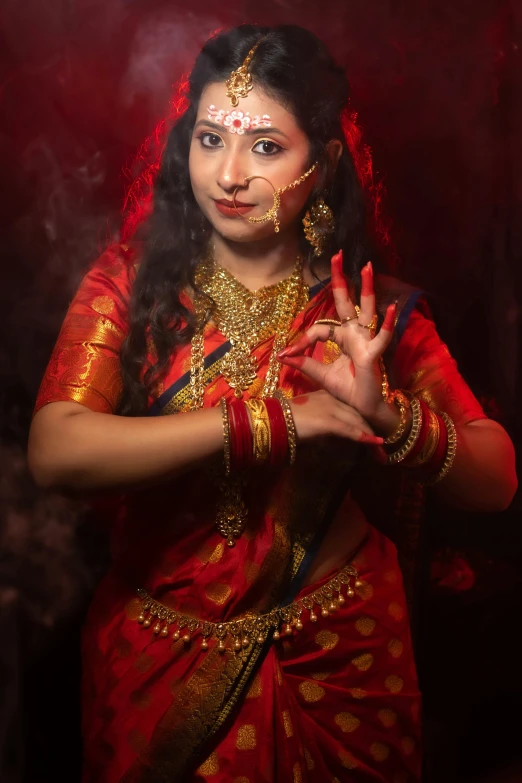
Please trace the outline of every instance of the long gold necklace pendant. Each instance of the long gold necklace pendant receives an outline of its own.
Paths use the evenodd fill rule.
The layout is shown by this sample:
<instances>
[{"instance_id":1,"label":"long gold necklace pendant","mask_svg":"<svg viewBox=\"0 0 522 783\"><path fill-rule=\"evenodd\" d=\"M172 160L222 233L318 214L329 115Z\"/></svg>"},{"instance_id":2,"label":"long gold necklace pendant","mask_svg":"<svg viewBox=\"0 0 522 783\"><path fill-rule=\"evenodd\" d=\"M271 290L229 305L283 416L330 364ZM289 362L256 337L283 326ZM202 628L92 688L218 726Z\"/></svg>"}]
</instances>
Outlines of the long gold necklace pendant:
<instances>
[{"instance_id":1,"label":"long gold necklace pendant","mask_svg":"<svg viewBox=\"0 0 522 783\"><path fill-rule=\"evenodd\" d=\"M242 392L248 390L257 377L258 366L256 358L251 354L249 346L241 342L235 343L231 340L232 346L228 353L222 358L220 367L221 373L230 387L234 389L236 397L242 397Z\"/></svg>"},{"instance_id":2,"label":"long gold necklace pendant","mask_svg":"<svg viewBox=\"0 0 522 783\"><path fill-rule=\"evenodd\" d=\"M218 502L216 518L216 525L219 532L226 540L229 547L235 546L235 541L240 537L246 526L248 514L248 509L242 497L242 480L238 477L230 477L226 480L220 482L220 496Z\"/></svg>"}]
</instances>

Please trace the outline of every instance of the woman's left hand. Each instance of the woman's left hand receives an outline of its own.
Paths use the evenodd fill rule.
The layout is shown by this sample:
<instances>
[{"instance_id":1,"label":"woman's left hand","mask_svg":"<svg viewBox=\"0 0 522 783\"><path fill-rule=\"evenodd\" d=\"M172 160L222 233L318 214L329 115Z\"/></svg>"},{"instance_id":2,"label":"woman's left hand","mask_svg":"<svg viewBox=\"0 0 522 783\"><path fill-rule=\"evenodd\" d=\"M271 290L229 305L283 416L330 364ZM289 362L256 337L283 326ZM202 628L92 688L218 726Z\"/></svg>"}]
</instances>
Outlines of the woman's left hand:
<instances>
[{"instance_id":1,"label":"woman's left hand","mask_svg":"<svg viewBox=\"0 0 522 783\"><path fill-rule=\"evenodd\" d=\"M393 333L396 308L395 303L388 307L382 326L378 332L367 327L372 321L376 322L375 311L375 298L372 266L370 261L361 271L362 282L360 311L358 315L349 294L348 287L343 271L342 250L332 257L332 288L339 321L344 321L340 326L331 326L324 324L315 324L290 346L281 351L278 357L280 361L301 371L338 399L356 409L364 419L371 423L382 418L384 408L389 408L382 398L382 378L378 360L390 342ZM339 346L341 354L333 363L324 364L310 357L302 355L303 351L319 341L324 342L331 338Z\"/></svg>"}]
</instances>

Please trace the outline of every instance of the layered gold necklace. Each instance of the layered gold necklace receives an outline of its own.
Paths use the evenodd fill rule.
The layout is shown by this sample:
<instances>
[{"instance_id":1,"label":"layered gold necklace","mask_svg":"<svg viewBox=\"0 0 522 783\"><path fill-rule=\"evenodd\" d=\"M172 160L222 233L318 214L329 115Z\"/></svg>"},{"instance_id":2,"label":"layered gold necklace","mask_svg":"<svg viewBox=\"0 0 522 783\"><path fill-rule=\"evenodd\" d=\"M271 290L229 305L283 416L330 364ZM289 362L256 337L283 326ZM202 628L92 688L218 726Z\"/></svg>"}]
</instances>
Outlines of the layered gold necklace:
<instances>
[{"instance_id":1,"label":"layered gold necklace","mask_svg":"<svg viewBox=\"0 0 522 783\"><path fill-rule=\"evenodd\" d=\"M196 284L204 296L196 304L196 310L200 324L209 313L215 325L229 340L231 347L220 363L220 372L239 399L249 389L257 378L259 364L251 352L261 341L275 335L274 343L261 396L273 396L276 390L280 367L276 354L285 347L291 325L297 314L308 302L308 290L304 283L302 272L302 259L298 257L291 276L276 284L251 291L233 277L228 271L217 265L213 259L208 258L200 263L196 275ZM204 387L203 382L204 363L203 324L197 330L192 341L191 383L194 408L202 407Z\"/></svg>"},{"instance_id":2,"label":"layered gold necklace","mask_svg":"<svg viewBox=\"0 0 522 783\"><path fill-rule=\"evenodd\" d=\"M238 398L257 380L258 364L251 351L262 341L274 335L274 342L263 387L259 397L273 396L276 391L281 366L276 355L286 346L292 322L308 301L308 290L303 279L301 258L297 258L292 275L279 283L251 292L210 257L200 263L196 273L196 283L201 294L194 300L198 326L192 339L190 381L192 409L203 408L205 383L204 374L204 326L210 317L232 346L220 362L220 371ZM231 547L245 528L248 511L243 499L244 474L227 477L218 471L214 476L220 492L215 525Z\"/></svg>"}]
</instances>

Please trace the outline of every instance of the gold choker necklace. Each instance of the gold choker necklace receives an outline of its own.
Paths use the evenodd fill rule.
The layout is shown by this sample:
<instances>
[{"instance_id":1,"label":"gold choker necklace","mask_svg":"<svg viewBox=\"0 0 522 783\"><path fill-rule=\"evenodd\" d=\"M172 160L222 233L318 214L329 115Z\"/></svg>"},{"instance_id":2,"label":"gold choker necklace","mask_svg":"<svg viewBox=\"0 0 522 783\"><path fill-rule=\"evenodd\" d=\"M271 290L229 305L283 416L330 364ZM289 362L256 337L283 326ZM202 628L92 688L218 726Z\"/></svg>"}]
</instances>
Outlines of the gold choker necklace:
<instances>
[{"instance_id":1,"label":"gold choker necklace","mask_svg":"<svg viewBox=\"0 0 522 783\"><path fill-rule=\"evenodd\" d=\"M285 346L292 321L308 301L308 291L302 276L302 259L298 258L291 276L276 284L251 291L234 278L228 271L217 265L213 259L209 258L201 262L196 273L196 284L207 300L197 303L198 320L210 309L211 316L216 326L227 338L231 344L231 348L221 361L220 372L239 398L250 388L257 377L258 369L256 358L252 355L253 348L263 340L275 335L274 344L262 396L271 396L275 393L279 372L279 366L276 355ZM202 326L199 326L192 344L193 407L202 407L202 392L201 386L203 359Z\"/></svg>"}]
</instances>

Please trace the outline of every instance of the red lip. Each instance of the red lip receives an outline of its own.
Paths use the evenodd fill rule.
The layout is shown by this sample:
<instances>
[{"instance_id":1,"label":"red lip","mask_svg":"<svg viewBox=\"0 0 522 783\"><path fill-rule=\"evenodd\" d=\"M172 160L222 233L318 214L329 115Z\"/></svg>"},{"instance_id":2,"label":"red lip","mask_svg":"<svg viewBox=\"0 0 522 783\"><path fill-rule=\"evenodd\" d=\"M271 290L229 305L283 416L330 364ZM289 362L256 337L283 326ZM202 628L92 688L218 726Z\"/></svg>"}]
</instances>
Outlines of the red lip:
<instances>
[{"instance_id":1,"label":"red lip","mask_svg":"<svg viewBox=\"0 0 522 783\"><path fill-rule=\"evenodd\" d=\"M243 215L254 209L254 205L241 205L236 201L237 209L233 207L233 203L226 200L221 200L219 201L215 200L215 206L217 211L222 215L228 218L239 218Z\"/></svg>"},{"instance_id":2,"label":"red lip","mask_svg":"<svg viewBox=\"0 0 522 783\"><path fill-rule=\"evenodd\" d=\"M234 208L234 203L232 200L224 199L215 200L215 202L222 205L227 207ZM256 205L248 203L242 202L236 199L235 203L237 207L252 207Z\"/></svg>"}]
</instances>

